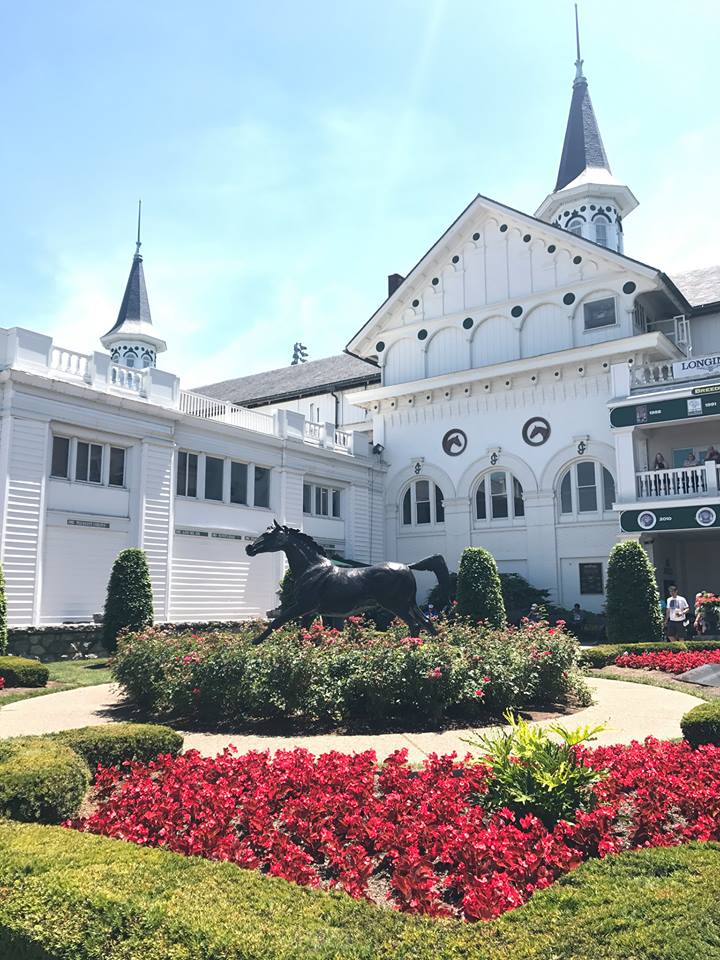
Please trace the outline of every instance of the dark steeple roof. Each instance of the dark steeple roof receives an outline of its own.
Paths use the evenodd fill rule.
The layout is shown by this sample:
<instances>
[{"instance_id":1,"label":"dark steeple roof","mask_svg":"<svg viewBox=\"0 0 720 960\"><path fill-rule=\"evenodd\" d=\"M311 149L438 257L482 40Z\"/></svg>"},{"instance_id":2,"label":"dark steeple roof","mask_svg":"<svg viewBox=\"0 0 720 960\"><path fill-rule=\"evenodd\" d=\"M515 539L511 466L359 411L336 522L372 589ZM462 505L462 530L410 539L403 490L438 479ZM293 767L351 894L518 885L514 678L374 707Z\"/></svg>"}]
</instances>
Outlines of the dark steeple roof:
<instances>
[{"instance_id":1,"label":"dark steeple roof","mask_svg":"<svg viewBox=\"0 0 720 960\"><path fill-rule=\"evenodd\" d=\"M152 322L143 268L143 257L137 252L133 258L132 264L125 291L116 322L108 334L117 331L127 321L138 321L151 324Z\"/></svg>"},{"instance_id":2,"label":"dark steeple roof","mask_svg":"<svg viewBox=\"0 0 720 960\"><path fill-rule=\"evenodd\" d=\"M580 56L580 48L576 6L575 10L577 47L576 74L573 86L573 92L555 191L562 189L574 180L588 167L603 168L610 173L610 169L590 97L587 81L582 71L583 61Z\"/></svg>"}]
</instances>

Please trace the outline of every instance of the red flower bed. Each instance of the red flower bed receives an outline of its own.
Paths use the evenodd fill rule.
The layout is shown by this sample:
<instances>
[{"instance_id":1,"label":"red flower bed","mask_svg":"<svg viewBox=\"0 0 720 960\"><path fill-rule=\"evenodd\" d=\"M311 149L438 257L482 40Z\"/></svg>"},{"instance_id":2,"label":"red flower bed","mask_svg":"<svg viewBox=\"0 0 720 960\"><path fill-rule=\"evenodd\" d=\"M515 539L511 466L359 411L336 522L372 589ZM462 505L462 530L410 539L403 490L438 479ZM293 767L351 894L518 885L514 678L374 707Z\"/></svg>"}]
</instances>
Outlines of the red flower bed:
<instances>
[{"instance_id":1,"label":"red flower bed","mask_svg":"<svg viewBox=\"0 0 720 960\"><path fill-rule=\"evenodd\" d=\"M490 816L482 807L486 768L450 757L430 757L419 771L407 764L406 751L400 751L379 766L372 751L350 756L332 752L316 758L304 750L236 756L232 748L215 758L202 758L195 750L176 758L166 756L151 764L128 764L122 769L99 770L97 781L98 806L93 814L70 825L77 829L237 864L310 886L338 886L353 896L389 901L400 910L477 920L490 918L519 905L587 858L627 849L720 838L720 748L706 747L693 751L687 743L646 742L586 752L585 762L608 769L608 776L595 788L597 803L590 813L578 813L574 823L560 822L550 831L532 815L516 821L508 810Z\"/></svg>"},{"instance_id":2,"label":"red flower bed","mask_svg":"<svg viewBox=\"0 0 720 960\"><path fill-rule=\"evenodd\" d=\"M679 674L696 667L711 663L720 662L720 650L697 650L695 651L664 651L635 654L626 653L619 656L614 661L615 665L622 667L656 670L674 674Z\"/></svg>"}]
</instances>

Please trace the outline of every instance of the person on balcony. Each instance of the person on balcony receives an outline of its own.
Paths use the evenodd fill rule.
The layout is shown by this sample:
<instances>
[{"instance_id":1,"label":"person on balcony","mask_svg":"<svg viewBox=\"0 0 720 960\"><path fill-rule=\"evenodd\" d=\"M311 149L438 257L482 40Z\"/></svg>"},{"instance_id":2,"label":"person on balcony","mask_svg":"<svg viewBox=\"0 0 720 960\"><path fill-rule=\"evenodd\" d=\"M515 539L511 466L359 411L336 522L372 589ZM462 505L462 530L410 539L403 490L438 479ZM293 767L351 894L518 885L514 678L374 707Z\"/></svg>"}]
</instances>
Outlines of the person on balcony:
<instances>
[{"instance_id":1,"label":"person on balcony","mask_svg":"<svg viewBox=\"0 0 720 960\"><path fill-rule=\"evenodd\" d=\"M712 444L705 455L705 462L713 461L720 464L720 452Z\"/></svg>"},{"instance_id":2,"label":"person on balcony","mask_svg":"<svg viewBox=\"0 0 720 960\"><path fill-rule=\"evenodd\" d=\"M699 465L698 461L693 452L690 452L687 457L683 465L685 467L696 467Z\"/></svg>"},{"instance_id":3,"label":"person on balcony","mask_svg":"<svg viewBox=\"0 0 720 960\"><path fill-rule=\"evenodd\" d=\"M653 468L655 471L667 469L667 465L661 452L657 452L655 458Z\"/></svg>"},{"instance_id":4,"label":"person on balcony","mask_svg":"<svg viewBox=\"0 0 720 960\"><path fill-rule=\"evenodd\" d=\"M679 595L675 585L671 585L665 613L666 627L666 632L669 639L683 640L685 637L685 625L688 615L689 605L687 601L683 596Z\"/></svg>"}]
</instances>

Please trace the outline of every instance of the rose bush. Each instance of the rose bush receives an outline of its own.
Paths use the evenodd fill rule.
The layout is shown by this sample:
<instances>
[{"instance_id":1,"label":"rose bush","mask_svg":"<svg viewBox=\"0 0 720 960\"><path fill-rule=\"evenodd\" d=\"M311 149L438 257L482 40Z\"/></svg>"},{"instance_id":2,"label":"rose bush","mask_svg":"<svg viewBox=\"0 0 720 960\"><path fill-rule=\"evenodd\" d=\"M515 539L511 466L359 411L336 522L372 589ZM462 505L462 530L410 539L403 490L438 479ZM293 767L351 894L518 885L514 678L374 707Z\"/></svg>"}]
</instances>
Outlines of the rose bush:
<instances>
[{"instance_id":1,"label":"rose bush","mask_svg":"<svg viewBox=\"0 0 720 960\"><path fill-rule=\"evenodd\" d=\"M615 658L614 662L618 667L654 670L675 674L680 674L699 666L720 662L720 650L668 651L652 651L639 654L623 653Z\"/></svg>"},{"instance_id":2,"label":"rose bush","mask_svg":"<svg viewBox=\"0 0 720 960\"><path fill-rule=\"evenodd\" d=\"M510 708L567 701L571 696L586 704L590 697L578 669L579 651L578 642L561 628L542 623L497 629L463 622L438 621L438 636L409 637L405 625L396 624L381 632L359 618L353 618L342 631L324 628L319 621L307 630L292 624L276 632L263 644L253 645L257 624L232 633L174 634L156 627L121 637L113 673L128 694L147 714L180 716L205 727L271 719L316 724L334 728L363 724L377 729L396 724L432 727L444 722L475 723Z\"/></svg>"},{"instance_id":3,"label":"rose bush","mask_svg":"<svg viewBox=\"0 0 720 960\"><path fill-rule=\"evenodd\" d=\"M490 918L519 905L585 860L627 850L720 838L720 748L648 740L643 744L578 750L583 762L604 772L594 789L594 806L548 829L532 813L518 819L506 809L490 813L482 807L490 774L487 764L432 755L419 770L411 767L403 750L380 765L371 751L350 756L332 752L315 758L305 750L251 753L238 757L231 748L215 758L203 758L196 752L99 772L96 785L97 807L91 815L72 824L76 829L196 856L226 861L310 886L339 887L355 897L371 897L405 911L473 920Z\"/></svg>"}]
</instances>

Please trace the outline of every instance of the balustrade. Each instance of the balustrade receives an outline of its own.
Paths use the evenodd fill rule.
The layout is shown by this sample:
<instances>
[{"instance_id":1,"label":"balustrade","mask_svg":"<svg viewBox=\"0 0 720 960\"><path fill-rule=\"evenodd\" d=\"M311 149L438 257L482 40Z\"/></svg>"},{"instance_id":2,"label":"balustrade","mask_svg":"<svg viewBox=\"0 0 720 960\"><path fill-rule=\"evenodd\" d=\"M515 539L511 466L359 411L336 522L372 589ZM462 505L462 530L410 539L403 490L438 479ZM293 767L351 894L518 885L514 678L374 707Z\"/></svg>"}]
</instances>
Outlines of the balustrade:
<instances>
[{"instance_id":1,"label":"balustrade","mask_svg":"<svg viewBox=\"0 0 720 960\"><path fill-rule=\"evenodd\" d=\"M638 499L654 499L692 497L701 497L708 494L709 489L707 465L701 466L638 472L636 478Z\"/></svg>"}]
</instances>

